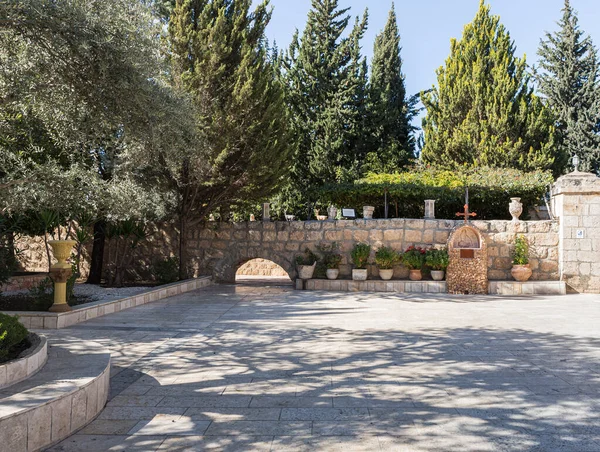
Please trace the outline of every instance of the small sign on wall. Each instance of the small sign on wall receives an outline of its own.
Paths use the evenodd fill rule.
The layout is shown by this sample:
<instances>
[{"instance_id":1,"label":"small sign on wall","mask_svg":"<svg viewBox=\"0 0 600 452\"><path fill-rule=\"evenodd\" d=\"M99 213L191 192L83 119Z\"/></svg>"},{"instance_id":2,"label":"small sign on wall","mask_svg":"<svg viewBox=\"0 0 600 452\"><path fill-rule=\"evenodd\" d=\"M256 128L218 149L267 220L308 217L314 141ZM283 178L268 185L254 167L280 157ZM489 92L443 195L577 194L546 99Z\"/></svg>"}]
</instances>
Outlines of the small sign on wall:
<instances>
[{"instance_id":1,"label":"small sign on wall","mask_svg":"<svg viewBox=\"0 0 600 452\"><path fill-rule=\"evenodd\" d=\"M576 233L576 238L579 239L584 239L585 237L585 230L577 230Z\"/></svg>"},{"instance_id":2,"label":"small sign on wall","mask_svg":"<svg viewBox=\"0 0 600 452\"><path fill-rule=\"evenodd\" d=\"M354 209L342 209L342 216L345 218L356 218L356 214Z\"/></svg>"}]
</instances>

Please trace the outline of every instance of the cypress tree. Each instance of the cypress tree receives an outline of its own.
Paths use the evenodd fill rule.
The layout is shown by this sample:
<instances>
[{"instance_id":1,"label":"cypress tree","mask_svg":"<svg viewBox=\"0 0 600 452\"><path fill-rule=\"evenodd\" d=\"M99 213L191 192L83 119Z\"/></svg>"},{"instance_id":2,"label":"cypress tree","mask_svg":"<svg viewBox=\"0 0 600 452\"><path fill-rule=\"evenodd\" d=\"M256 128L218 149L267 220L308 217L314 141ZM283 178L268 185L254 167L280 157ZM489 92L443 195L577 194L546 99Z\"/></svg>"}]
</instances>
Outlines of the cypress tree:
<instances>
[{"instance_id":1,"label":"cypress tree","mask_svg":"<svg viewBox=\"0 0 600 452\"><path fill-rule=\"evenodd\" d=\"M577 15L571 6L569 0L565 0L562 19L558 22L560 29L554 33L546 33L546 39L541 41L539 51L541 72L538 76L539 90L543 94L548 105L553 111L556 118L557 144L563 155L579 155L581 161L580 170L598 172L600 163L600 77L597 53L591 39L579 28Z\"/></svg>"},{"instance_id":2,"label":"cypress tree","mask_svg":"<svg viewBox=\"0 0 600 452\"><path fill-rule=\"evenodd\" d=\"M211 212L220 207L226 208L238 202L258 201L267 197L277 189L288 169L288 142L287 121L282 88L278 83L264 33L271 16L268 1L263 1L251 12L252 0L177 0L169 24L174 84L189 94L196 108L199 136L191 147L161 157L162 166L170 171L170 178L178 193L180 229L180 262L186 264L185 249L186 229L206 219ZM180 265L181 277L185 277L185 267Z\"/></svg>"},{"instance_id":3,"label":"cypress tree","mask_svg":"<svg viewBox=\"0 0 600 452\"><path fill-rule=\"evenodd\" d=\"M416 98L407 99L405 84L405 79L402 69L400 38L394 6L393 4L385 28L376 38L371 66L371 76L369 94L369 119L371 126L371 140L369 152L367 156L367 164L363 166L363 171L390 172L396 171L405 166L414 158L415 148L414 127L410 124L416 113Z\"/></svg>"},{"instance_id":4,"label":"cypress tree","mask_svg":"<svg viewBox=\"0 0 600 452\"><path fill-rule=\"evenodd\" d=\"M556 153L554 146L554 127L551 113L533 93L525 59L516 57L514 44L499 18L490 14L490 8L481 0L479 10L473 21L464 28L462 40L451 40L451 53L444 66L437 70L438 85L428 92L421 94L427 113L424 123L425 143L422 152L423 163L446 165L462 164L517 168L527 170L551 168L560 172L563 161Z\"/></svg>"},{"instance_id":5,"label":"cypress tree","mask_svg":"<svg viewBox=\"0 0 600 452\"><path fill-rule=\"evenodd\" d=\"M367 26L367 11L361 19L357 18L351 33L345 37L341 37L349 24L348 9L338 9L338 0L312 0L312 5L302 37L296 32L283 62L282 76L287 89L286 97L294 132L296 145L292 174L292 187L300 192L292 196L308 201L310 191L326 182L354 180L358 175L359 163L364 156L363 138L365 134L365 121L367 70L366 60L360 53L360 43Z\"/></svg>"}]
</instances>

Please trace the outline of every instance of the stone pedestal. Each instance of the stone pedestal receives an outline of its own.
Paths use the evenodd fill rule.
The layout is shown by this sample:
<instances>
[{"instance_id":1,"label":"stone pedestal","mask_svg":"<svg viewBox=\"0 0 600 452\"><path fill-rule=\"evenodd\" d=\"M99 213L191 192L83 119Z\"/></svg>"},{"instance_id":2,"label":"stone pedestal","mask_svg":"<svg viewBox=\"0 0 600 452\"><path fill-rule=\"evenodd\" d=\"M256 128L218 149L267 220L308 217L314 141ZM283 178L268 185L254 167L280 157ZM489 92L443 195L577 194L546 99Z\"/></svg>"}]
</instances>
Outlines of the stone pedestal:
<instances>
[{"instance_id":1,"label":"stone pedestal","mask_svg":"<svg viewBox=\"0 0 600 452\"><path fill-rule=\"evenodd\" d=\"M458 294L488 294L488 280L487 271L488 267L487 256L487 247L484 239L478 229L468 225L464 225L454 230L450 236L448 242L449 264L446 277L449 293Z\"/></svg>"},{"instance_id":2,"label":"stone pedestal","mask_svg":"<svg viewBox=\"0 0 600 452\"><path fill-rule=\"evenodd\" d=\"M76 242L67 240L48 241L52 248L54 256L59 262L51 266L49 274L54 283L54 301L49 310L51 312L67 312L72 310L67 303L66 296L67 282L72 273L71 265L66 262L70 255L72 249Z\"/></svg>"},{"instance_id":3,"label":"stone pedestal","mask_svg":"<svg viewBox=\"0 0 600 452\"><path fill-rule=\"evenodd\" d=\"M591 173L573 172L558 179L552 189L552 210L555 217L559 219L559 270L561 280L566 282L571 289L583 293L600 293L600 178Z\"/></svg>"}]
</instances>

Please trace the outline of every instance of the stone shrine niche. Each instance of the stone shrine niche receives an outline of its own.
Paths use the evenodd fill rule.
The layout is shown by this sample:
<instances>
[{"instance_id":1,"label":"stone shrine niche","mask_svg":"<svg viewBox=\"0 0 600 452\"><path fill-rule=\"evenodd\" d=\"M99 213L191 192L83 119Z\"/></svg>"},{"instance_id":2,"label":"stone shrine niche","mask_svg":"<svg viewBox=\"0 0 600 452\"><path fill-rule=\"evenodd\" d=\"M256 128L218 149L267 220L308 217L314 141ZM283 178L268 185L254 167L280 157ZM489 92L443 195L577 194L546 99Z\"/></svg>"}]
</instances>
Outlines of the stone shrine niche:
<instances>
[{"instance_id":1,"label":"stone shrine niche","mask_svg":"<svg viewBox=\"0 0 600 452\"><path fill-rule=\"evenodd\" d=\"M448 292L456 294L488 294L487 261L487 248L485 240L480 231L469 225L463 225L454 230L450 236L448 242L449 264L447 271L447 278Z\"/></svg>"}]
</instances>

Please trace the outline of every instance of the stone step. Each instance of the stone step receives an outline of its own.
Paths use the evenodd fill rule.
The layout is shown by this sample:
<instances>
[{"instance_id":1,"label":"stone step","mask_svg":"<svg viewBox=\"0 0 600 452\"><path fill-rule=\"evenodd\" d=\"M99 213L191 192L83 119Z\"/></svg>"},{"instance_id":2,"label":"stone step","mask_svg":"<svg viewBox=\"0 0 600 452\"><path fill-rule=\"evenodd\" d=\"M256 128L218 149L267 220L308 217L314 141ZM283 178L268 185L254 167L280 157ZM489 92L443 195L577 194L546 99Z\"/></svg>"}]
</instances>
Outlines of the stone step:
<instances>
[{"instance_id":1,"label":"stone step","mask_svg":"<svg viewBox=\"0 0 600 452\"><path fill-rule=\"evenodd\" d=\"M110 353L97 343L78 340L61 339L50 343L47 363L38 373L24 381L0 390L0 442L2 450L16 452L40 450L61 441L93 420L105 406L108 394L110 373Z\"/></svg>"},{"instance_id":2,"label":"stone step","mask_svg":"<svg viewBox=\"0 0 600 452\"><path fill-rule=\"evenodd\" d=\"M350 292L385 292L408 293L448 293L446 281L419 281L397 280L388 281L378 280L357 281L347 280L330 280L312 279L304 282L304 290L316 290ZM504 295L508 296L523 295L563 295L567 294L565 281L530 281L526 282L508 281L490 281L488 287L488 293L494 295ZM301 288L303 282L299 279L296 287Z\"/></svg>"}]
</instances>

